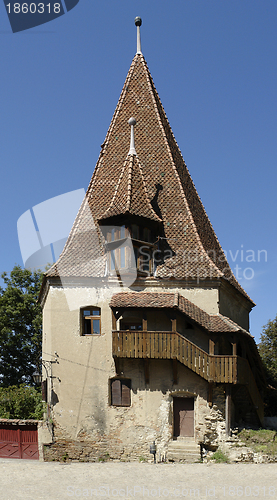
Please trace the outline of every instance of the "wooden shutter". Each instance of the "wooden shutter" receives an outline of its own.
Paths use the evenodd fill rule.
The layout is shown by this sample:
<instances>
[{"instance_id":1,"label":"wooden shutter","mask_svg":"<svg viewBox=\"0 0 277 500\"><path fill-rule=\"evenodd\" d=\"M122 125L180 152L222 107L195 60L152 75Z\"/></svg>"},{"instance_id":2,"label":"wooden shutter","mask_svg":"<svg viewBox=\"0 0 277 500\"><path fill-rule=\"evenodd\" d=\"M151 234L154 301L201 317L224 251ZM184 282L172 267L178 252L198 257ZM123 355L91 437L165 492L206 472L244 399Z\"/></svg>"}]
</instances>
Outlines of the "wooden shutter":
<instances>
[{"instance_id":1,"label":"wooden shutter","mask_svg":"<svg viewBox=\"0 0 277 500\"><path fill-rule=\"evenodd\" d=\"M111 404L117 406L121 406L121 381L118 379L114 379L116 380L112 380L111 385Z\"/></svg>"},{"instance_id":2,"label":"wooden shutter","mask_svg":"<svg viewBox=\"0 0 277 500\"><path fill-rule=\"evenodd\" d=\"M131 404L131 380L129 379L115 379L111 381L111 404L115 406L130 406Z\"/></svg>"},{"instance_id":3,"label":"wooden shutter","mask_svg":"<svg viewBox=\"0 0 277 500\"><path fill-rule=\"evenodd\" d=\"M131 404L131 393L130 389L131 381L129 380L122 380L121 382L122 396L121 400L122 402L122 406L130 406Z\"/></svg>"},{"instance_id":4,"label":"wooden shutter","mask_svg":"<svg viewBox=\"0 0 277 500\"><path fill-rule=\"evenodd\" d=\"M46 380L42 381L42 401L47 402L47 378Z\"/></svg>"}]
</instances>

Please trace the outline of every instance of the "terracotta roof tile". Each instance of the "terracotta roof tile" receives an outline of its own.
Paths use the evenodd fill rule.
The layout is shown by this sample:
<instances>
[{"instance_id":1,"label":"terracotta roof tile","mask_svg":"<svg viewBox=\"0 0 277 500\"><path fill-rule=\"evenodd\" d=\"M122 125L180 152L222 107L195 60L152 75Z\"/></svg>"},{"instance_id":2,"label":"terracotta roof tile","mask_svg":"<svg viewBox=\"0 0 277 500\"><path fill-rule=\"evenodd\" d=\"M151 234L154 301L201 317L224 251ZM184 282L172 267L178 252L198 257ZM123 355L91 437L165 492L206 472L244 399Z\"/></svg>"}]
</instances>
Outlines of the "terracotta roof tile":
<instances>
[{"instance_id":1,"label":"terracotta roof tile","mask_svg":"<svg viewBox=\"0 0 277 500\"><path fill-rule=\"evenodd\" d=\"M128 155L125 161L112 199L108 209L101 218L101 220L121 214L131 214L135 215L156 221L161 222L161 220L155 212L152 207L149 199L140 163L136 155Z\"/></svg>"},{"instance_id":2,"label":"terracotta roof tile","mask_svg":"<svg viewBox=\"0 0 277 500\"><path fill-rule=\"evenodd\" d=\"M250 300L247 294L238 283L231 270L205 211L188 171L171 129L143 55L137 53L133 60L101 151L96 167L86 194L90 215L82 205L65 247L57 263L48 271L47 276L57 276L63 272L67 275L94 276L104 271L99 262L95 262L92 236L87 227L87 219L92 218L97 236L98 221L110 215L115 215L121 210L131 210L151 219L162 218L164 235L172 251L172 256L156 269L157 278L170 278L194 280L199 281L205 279L225 279ZM129 147L129 129L128 120L132 115L136 120L136 151L141 162L136 159L125 160ZM157 199L158 211L151 208L153 199ZM162 187L157 196L157 184ZM99 236L99 246L103 245Z\"/></svg>"},{"instance_id":3,"label":"terracotta roof tile","mask_svg":"<svg viewBox=\"0 0 277 500\"><path fill-rule=\"evenodd\" d=\"M221 314L215 315L210 315L184 297L177 293L172 293L162 292L158 293L142 292L122 292L114 295L110 302L110 308L165 308L176 309L187 316L190 320L206 330L210 332L232 332L243 331L249 335L249 333L238 325Z\"/></svg>"}]
</instances>

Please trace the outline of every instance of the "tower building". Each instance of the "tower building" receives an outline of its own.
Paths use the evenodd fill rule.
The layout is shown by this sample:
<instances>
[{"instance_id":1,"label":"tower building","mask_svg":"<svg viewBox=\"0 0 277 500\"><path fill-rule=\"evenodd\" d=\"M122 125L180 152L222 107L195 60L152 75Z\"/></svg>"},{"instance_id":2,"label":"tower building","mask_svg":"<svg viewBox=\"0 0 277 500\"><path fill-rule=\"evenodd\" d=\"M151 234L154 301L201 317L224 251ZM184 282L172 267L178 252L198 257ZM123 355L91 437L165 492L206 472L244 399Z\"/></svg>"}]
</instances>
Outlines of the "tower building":
<instances>
[{"instance_id":1,"label":"tower building","mask_svg":"<svg viewBox=\"0 0 277 500\"><path fill-rule=\"evenodd\" d=\"M244 422L259 425L263 420L263 405L262 396L264 381L261 363L253 337L249 334L249 314L254 304L238 282L232 272L191 178L171 128L141 49L140 33L141 19L136 17L137 35L137 51L129 70L85 197L61 256L45 275L40 296L43 312L43 357L50 369L44 372L44 385L53 424L53 441L46 446L45 457L59 458L66 452L70 458L93 460L106 455L112 458L136 459L141 456L149 456L149 446L155 441L158 457L176 461L185 454L194 457L200 453L200 446L215 450L222 434L229 433L232 426Z\"/></svg>"}]
</instances>

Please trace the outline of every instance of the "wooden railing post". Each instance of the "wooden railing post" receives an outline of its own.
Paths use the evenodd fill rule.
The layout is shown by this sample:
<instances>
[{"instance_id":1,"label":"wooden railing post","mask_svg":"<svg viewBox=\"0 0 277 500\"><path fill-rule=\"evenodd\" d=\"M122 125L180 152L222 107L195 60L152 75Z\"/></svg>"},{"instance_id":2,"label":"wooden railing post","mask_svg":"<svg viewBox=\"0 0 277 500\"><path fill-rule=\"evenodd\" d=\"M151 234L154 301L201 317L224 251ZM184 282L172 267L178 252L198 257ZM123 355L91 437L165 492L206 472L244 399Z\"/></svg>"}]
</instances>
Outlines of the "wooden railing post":
<instances>
[{"instance_id":1,"label":"wooden railing post","mask_svg":"<svg viewBox=\"0 0 277 500\"><path fill-rule=\"evenodd\" d=\"M178 360L185 366L202 377L210 383L225 383L230 389L230 384L234 384L238 383L246 386L262 423L263 415L263 403L253 375L247 360L234 355L214 355L214 343L210 338L209 354L204 351L177 332L171 332L165 331L161 332L144 330L120 331L113 330L112 335L112 350L115 360L117 374L121 369L118 358L138 358L147 360L152 359L172 359L173 380L174 384L177 383L177 370ZM226 416L230 408L230 394L228 393L226 397ZM149 380L149 366L146 362L145 367L145 381ZM213 403L210 394L213 386L209 385L209 404ZM230 419L228 416L227 420L226 429L230 423Z\"/></svg>"},{"instance_id":2,"label":"wooden railing post","mask_svg":"<svg viewBox=\"0 0 277 500\"><path fill-rule=\"evenodd\" d=\"M210 355L214 355L215 346L215 342L211 339L209 339L209 353Z\"/></svg>"}]
</instances>

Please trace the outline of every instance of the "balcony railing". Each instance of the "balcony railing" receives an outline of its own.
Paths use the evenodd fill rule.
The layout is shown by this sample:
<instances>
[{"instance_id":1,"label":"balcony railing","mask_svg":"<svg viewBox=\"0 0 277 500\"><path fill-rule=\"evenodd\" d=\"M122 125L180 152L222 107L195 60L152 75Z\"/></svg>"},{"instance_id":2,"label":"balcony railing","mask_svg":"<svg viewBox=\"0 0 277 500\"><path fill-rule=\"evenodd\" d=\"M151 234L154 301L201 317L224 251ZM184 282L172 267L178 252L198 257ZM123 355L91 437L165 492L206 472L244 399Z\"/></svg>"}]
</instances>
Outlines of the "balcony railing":
<instances>
[{"instance_id":1,"label":"balcony railing","mask_svg":"<svg viewBox=\"0 0 277 500\"><path fill-rule=\"evenodd\" d=\"M209 382L235 384L242 384L246 385L252 400L260 419L262 419L263 407L263 403L253 375L247 360L233 355L210 355L177 332L125 330L113 331L113 356L120 358L157 359L176 359L185 366Z\"/></svg>"},{"instance_id":2,"label":"balcony railing","mask_svg":"<svg viewBox=\"0 0 277 500\"><path fill-rule=\"evenodd\" d=\"M138 331L113 331L113 356L117 357L155 359L176 359L206 380L221 383L237 383L237 356L224 356L210 355L188 340L176 332Z\"/></svg>"}]
</instances>

